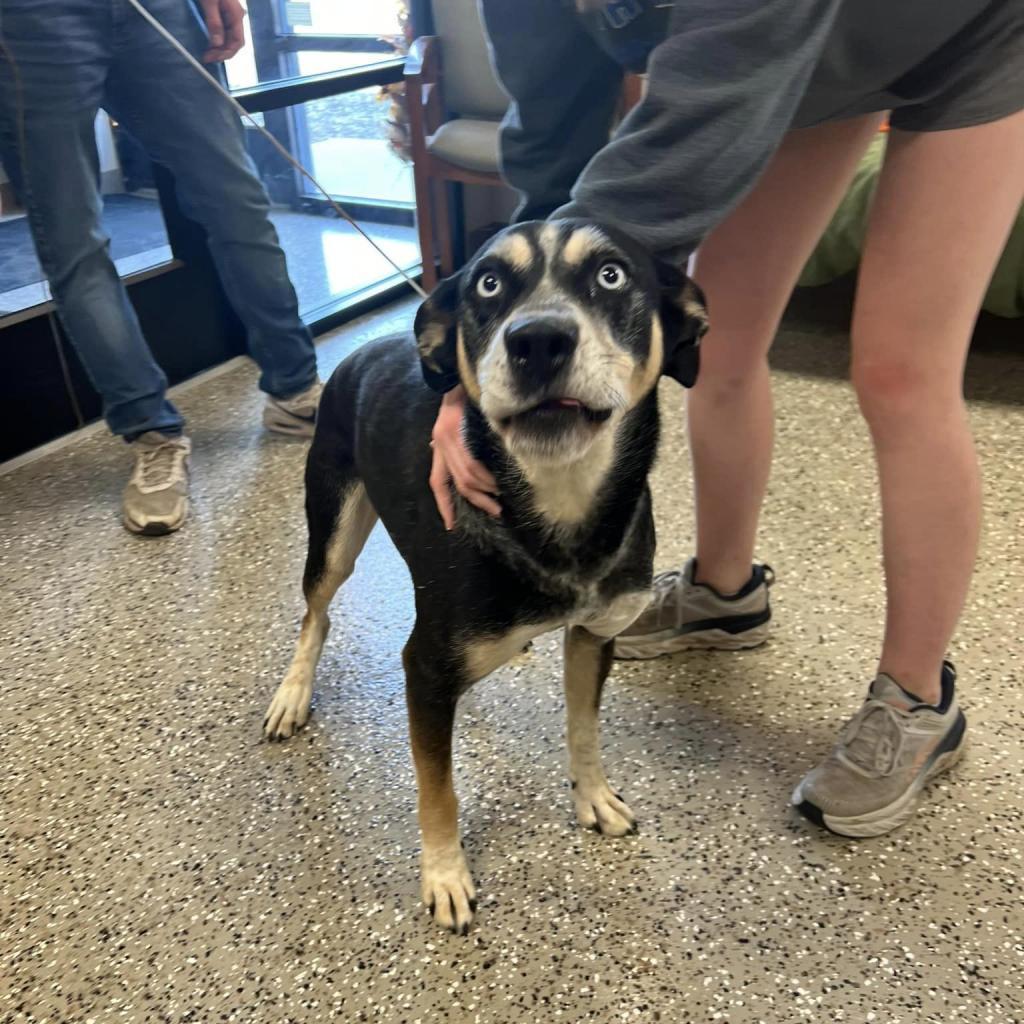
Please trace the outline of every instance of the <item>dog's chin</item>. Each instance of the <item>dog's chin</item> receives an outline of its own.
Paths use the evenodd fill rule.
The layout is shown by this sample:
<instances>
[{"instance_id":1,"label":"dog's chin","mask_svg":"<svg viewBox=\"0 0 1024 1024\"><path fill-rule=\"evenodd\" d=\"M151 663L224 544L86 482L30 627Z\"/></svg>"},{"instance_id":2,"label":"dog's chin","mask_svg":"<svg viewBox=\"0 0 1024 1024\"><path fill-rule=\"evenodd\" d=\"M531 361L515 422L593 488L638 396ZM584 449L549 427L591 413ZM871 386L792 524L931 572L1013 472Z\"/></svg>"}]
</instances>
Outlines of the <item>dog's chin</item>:
<instances>
[{"instance_id":1,"label":"dog's chin","mask_svg":"<svg viewBox=\"0 0 1024 1024\"><path fill-rule=\"evenodd\" d=\"M577 401L554 399L542 402L513 414L501 417L492 425L510 453L523 461L547 465L569 464L583 458L597 439L611 427L613 409L593 409Z\"/></svg>"}]
</instances>

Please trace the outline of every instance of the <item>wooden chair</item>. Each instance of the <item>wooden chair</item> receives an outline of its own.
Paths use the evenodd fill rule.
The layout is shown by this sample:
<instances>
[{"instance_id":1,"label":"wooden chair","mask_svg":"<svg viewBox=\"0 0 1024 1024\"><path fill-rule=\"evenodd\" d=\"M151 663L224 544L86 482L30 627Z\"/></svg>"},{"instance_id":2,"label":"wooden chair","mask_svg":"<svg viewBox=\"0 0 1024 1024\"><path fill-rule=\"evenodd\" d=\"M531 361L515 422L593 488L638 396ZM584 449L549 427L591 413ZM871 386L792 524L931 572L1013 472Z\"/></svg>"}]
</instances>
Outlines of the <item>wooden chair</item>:
<instances>
[{"instance_id":1,"label":"wooden chair","mask_svg":"<svg viewBox=\"0 0 1024 1024\"><path fill-rule=\"evenodd\" d=\"M424 288L430 290L438 283L438 258L442 277L454 272L454 252L447 187L448 182L495 187L504 186L499 171L499 127L509 101L494 75L476 0L445 0L434 5L435 36L421 37L412 44L405 66L405 90L413 160L418 233L422 256ZM624 82L622 113L628 111L642 96L642 79L630 74Z\"/></svg>"}]
</instances>

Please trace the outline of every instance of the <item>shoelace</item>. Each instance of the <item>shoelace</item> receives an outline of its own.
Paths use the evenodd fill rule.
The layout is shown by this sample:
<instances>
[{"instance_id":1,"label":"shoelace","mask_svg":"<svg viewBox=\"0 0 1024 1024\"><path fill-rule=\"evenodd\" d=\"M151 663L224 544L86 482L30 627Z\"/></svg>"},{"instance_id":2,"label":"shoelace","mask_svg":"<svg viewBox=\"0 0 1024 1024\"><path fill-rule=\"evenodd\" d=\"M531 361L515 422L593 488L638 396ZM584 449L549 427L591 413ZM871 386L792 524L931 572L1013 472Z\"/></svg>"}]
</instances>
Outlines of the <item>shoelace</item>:
<instances>
[{"instance_id":1,"label":"shoelace","mask_svg":"<svg viewBox=\"0 0 1024 1024\"><path fill-rule=\"evenodd\" d=\"M839 755L855 768L872 777L881 778L890 776L899 764L904 744L903 718L897 709L887 702L869 698L863 707L845 726L840 736Z\"/></svg>"},{"instance_id":2,"label":"shoelace","mask_svg":"<svg viewBox=\"0 0 1024 1024\"><path fill-rule=\"evenodd\" d=\"M670 570L660 574L655 578L653 591L647 614L656 613L659 620L662 611L667 603L671 601L679 585L684 579L684 570ZM680 602L675 608L676 628L680 628L684 608Z\"/></svg>"},{"instance_id":3,"label":"shoelace","mask_svg":"<svg viewBox=\"0 0 1024 1024\"><path fill-rule=\"evenodd\" d=\"M187 451L177 440L169 440L154 447L141 451L137 467L137 480L140 487L145 490L151 490L163 488L184 479L184 459Z\"/></svg>"}]
</instances>

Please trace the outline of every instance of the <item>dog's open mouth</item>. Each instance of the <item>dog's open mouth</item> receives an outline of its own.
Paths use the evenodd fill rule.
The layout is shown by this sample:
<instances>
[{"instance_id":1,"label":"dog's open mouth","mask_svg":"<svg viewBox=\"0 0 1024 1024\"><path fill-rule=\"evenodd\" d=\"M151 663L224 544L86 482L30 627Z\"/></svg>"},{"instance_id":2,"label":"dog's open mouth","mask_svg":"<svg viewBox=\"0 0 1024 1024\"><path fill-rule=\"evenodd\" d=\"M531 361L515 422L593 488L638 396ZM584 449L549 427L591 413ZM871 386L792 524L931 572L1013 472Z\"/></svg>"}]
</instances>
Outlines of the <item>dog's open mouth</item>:
<instances>
[{"instance_id":1,"label":"dog's open mouth","mask_svg":"<svg viewBox=\"0 0 1024 1024\"><path fill-rule=\"evenodd\" d=\"M577 399L566 397L555 397L544 400L536 405L505 418L502 424L507 427L519 425L545 427L570 426L577 421L595 424L600 424L608 420L612 413L612 409L593 409Z\"/></svg>"}]
</instances>

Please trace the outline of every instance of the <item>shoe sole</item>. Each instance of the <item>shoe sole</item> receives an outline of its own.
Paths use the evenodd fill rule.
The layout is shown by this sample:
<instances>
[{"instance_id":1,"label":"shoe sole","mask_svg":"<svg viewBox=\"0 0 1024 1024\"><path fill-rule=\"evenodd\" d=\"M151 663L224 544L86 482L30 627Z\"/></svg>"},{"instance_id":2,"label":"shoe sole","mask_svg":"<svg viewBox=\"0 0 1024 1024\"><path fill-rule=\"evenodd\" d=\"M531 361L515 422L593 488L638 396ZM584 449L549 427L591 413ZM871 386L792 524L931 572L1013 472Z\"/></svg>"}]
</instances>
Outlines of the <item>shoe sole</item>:
<instances>
[{"instance_id":1,"label":"shoe sole","mask_svg":"<svg viewBox=\"0 0 1024 1024\"><path fill-rule=\"evenodd\" d=\"M183 513L180 518L173 523L151 522L143 526L138 525L124 513L122 518L123 524L128 531L135 535L142 536L164 536L179 530L187 519L190 511L190 503L186 502Z\"/></svg>"},{"instance_id":2,"label":"shoe sole","mask_svg":"<svg viewBox=\"0 0 1024 1024\"><path fill-rule=\"evenodd\" d=\"M704 629L682 634L674 632L661 636L656 635L635 639L620 637L615 640L614 657L620 660L648 660L685 651L706 650L737 651L751 649L761 646L770 638L769 620L758 625L735 633L723 628Z\"/></svg>"},{"instance_id":3,"label":"shoe sole","mask_svg":"<svg viewBox=\"0 0 1024 1024\"><path fill-rule=\"evenodd\" d=\"M792 804L805 818L835 834L847 838L871 838L881 836L902 826L915 814L921 793L930 780L953 767L962 758L965 747L966 717L960 712L958 719L938 749L930 763L915 779L901 796L885 807L859 816L842 817L826 814L813 803L802 798L800 785L795 791L791 799Z\"/></svg>"}]
</instances>

